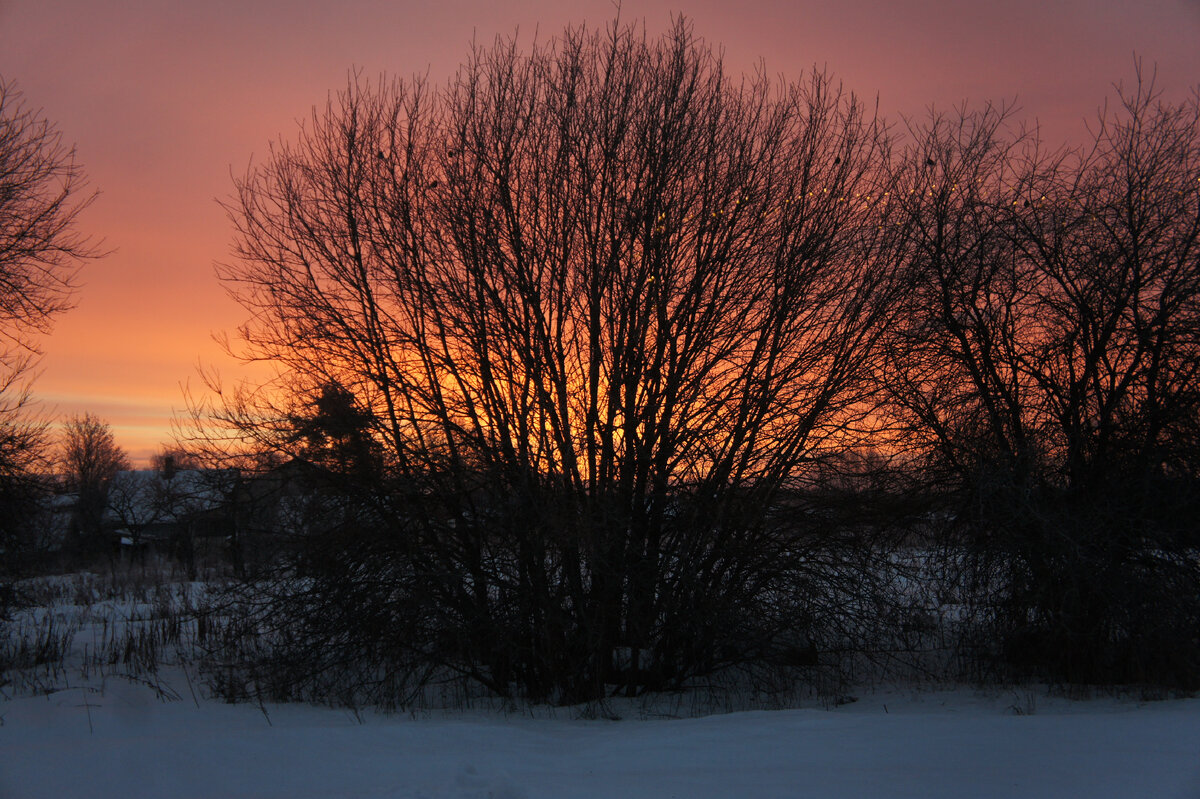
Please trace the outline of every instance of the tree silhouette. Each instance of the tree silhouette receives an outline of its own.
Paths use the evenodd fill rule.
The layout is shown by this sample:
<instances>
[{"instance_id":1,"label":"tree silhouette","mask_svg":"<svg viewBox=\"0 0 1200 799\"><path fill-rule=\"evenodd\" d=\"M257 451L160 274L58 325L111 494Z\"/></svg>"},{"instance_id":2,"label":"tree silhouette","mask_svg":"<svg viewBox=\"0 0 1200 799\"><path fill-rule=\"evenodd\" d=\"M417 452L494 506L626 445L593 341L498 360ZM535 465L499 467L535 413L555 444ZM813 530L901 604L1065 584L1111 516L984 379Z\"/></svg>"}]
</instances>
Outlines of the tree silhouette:
<instances>
[{"instance_id":1,"label":"tree silhouette","mask_svg":"<svg viewBox=\"0 0 1200 799\"><path fill-rule=\"evenodd\" d=\"M1177 632L1200 622L1200 575L1187 552L1197 541L1189 523L1199 500L1196 441L1200 380L1196 299L1200 294L1200 101L1169 103L1139 74L1138 82L1097 125L1091 149L1047 154L1033 136L1007 130L1008 114L997 108L936 117L913 130L915 143L897 168L911 245L906 254L911 284L902 318L891 330L879 384L890 397L901 444L930 481L953 497L959 541L967 545L990 647L999 642L1007 659L1044 677L1074 681L1195 683L1200 641Z\"/></svg>"},{"instance_id":2,"label":"tree silhouette","mask_svg":"<svg viewBox=\"0 0 1200 799\"><path fill-rule=\"evenodd\" d=\"M360 593L329 583L328 598L363 603L354 619L377 619L380 607L406 594L422 620L403 630L407 647L498 692L567 701L595 698L615 684L629 691L664 686L797 638L812 598L794 577L811 542L784 507L817 460L850 444L870 410L868 366L893 303L896 235L885 187L888 137L860 102L823 73L789 84L732 79L682 20L659 41L616 24L602 34L575 29L525 55L510 41L474 51L445 90L399 81L371 84L357 77L289 142L239 180L228 210L236 228L237 259L220 270L227 287L254 316L241 330L247 358L272 361L280 370L276 383L227 395L219 416L249 443L295 456L322 451L335 462L371 445L380 466L362 486L373 508L357 533L359 550L344 541L335 558Z\"/></svg>"},{"instance_id":3,"label":"tree silhouette","mask_svg":"<svg viewBox=\"0 0 1200 799\"><path fill-rule=\"evenodd\" d=\"M103 545L100 537L103 518L107 502L110 482L119 472L130 468L128 457L116 442L109 425L93 414L70 417L63 427L61 461L70 487L78 496L76 518L81 547L86 552L95 553Z\"/></svg>"},{"instance_id":4,"label":"tree silhouette","mask_svg":"<svg viewBox=\"0 0 1200 799\"><path fill-rule=\"evenodd\" d=\"M32 417L29 407L31 374L38 351L36 337L49 331L53 318L70 307L75 277L80 260L99 255L93 244L76 232L77 217L94 197L87 190L85 177L74 159L74 150L63 143L55 127L27 104L15 85L0 76L0 542L10 567L20 562L22 529L36 505L36 496L43 487L37 473L44 467L48 440L46 424Z\"/></svg>"}]
</instances>

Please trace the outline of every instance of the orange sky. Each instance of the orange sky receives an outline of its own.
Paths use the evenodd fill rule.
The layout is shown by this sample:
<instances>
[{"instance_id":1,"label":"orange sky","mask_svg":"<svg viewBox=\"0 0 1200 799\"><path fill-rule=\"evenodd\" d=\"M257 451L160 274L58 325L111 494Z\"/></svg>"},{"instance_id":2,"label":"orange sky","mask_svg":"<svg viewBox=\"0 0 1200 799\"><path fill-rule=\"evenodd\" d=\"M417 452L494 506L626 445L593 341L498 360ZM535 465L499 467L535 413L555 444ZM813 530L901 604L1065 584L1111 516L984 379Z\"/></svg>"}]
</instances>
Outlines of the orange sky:
<instances>
[{"instance_id":1,"label":"orange sky","mask_svg":"<svg viewBox=\"0 0 1200 799\"><path fill-rule=\"evenodd\" d=\"M0 0L0 76L15 82L76 147L100 197L82 219L83 231L103 239L112 254L86 267L76 309L59 318L54 333L42 342L45 353L35 390L48 417L91 410L111 423L119 441L139 462L170 440L170 418L185 406L182 385L197 386L200 362L235 378L238 367L222 355L211 334L234 329L244 316L213 278L213 263L229 258L230 227L215 199L230 195L231 178L274 138L291 135L309 109L344 84L348 68L357 66L368 75L427 73L438 84L448 78L474 38L485 43L519 29L523 40L553 36L569 23L603 24L615 14L612 0L489 2L466 0L306 2L302 0L107 0ZM884 114L919 114L928 106L1017 98L1024 118L1039 120L1052 144L1078 138L1116 80L1131 80L1134 53L1157 65L1159 84L1176 97L1200 80L1200 0L1013 0L1004 3L955 0L783 2L623 1L623 20L644 19L652 32L666 28L673 10L688 14L700 36L724 46L728 67L749 71L762 58L769 72L794 76L814 64L825 65L858 94L879 95Z\"/></svg>"}]
</instances>

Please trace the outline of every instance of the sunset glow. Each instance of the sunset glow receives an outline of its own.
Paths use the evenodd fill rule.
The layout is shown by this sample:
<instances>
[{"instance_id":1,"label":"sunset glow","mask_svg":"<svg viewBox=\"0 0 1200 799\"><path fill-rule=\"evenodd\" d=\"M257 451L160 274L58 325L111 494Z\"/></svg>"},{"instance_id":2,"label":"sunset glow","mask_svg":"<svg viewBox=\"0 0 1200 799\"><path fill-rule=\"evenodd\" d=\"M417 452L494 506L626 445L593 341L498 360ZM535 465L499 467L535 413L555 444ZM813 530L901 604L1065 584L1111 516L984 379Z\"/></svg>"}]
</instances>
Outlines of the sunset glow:
<instances>
[{"instance_id":1,"label":"sunset glow","mask_svg":"<svg viewBox=\"0 0 1200 799\"><path fill-rule=\"evenodd\" d=\"M198 367L215 367L231 380L240 372L212 337L235 331L246 315L214 278L214 264L229 261L232 231L220 204L249 163L262 163L272 140L291 138L312 107L346 84L348 70L359 67L366 76L426 74L435 86L449 78L474 41L484 44L518 30L523 43L554 36L568 24L606 25L615 13L609 0L417 3L372 1L183 4L137 0L112 2L0 0L0 76L16 83L72 143L100 197L82 218L82 230L112 252L84 269L75 309L58 319L53 335L40 341L45 354L34 390L48 419L89 411L111 423L119 443L141 462L171 438L170 418L185 409L185 387L201 390ZM1135 52L1157 70L1157 84L1171 96L1181 96L1200 76L1200 5L1188 0L1061 2L968 3L928 0L907 4L859 1L837 3L765 2L730 4L702 0L688 5L647 1L622 4L622 20L643 19L651 32L668 27L673 12L686 13L701 37L724 46L726 68L735 73L757 69L794 76L815 65L827 68L860 96L879 96L881 112L892 120L962 103L1017 101L1020 119L1039 123L1049 145L1078 141L1117 81L1132 81Z\"/></svg>"}]
</instances>

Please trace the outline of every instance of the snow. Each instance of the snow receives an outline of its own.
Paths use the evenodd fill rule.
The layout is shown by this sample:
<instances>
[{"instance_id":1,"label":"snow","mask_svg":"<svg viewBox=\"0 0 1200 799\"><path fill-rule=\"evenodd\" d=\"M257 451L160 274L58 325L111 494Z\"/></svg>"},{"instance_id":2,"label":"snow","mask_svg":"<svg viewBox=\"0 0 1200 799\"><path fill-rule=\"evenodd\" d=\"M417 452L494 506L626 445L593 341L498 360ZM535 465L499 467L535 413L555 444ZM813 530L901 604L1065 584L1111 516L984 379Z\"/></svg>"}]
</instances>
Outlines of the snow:
<instances>
[{"instance_id":1,"label":"snow","mask_svg":"<svg viewBox=\"0 0 1200 799\"><path fill-rule=\"evenodd\" d=\"M839 705L819 697L801 701L801 708L682 718L721 704L713 696L671 695L656 700L612 700L601 715L620 715L621 721L583 720L581 709L537 707L506 713L495 710L426 711L393 716L300 705L230 705L212 698L189 653L187 636L158 652L158 671L140 671L102 655L120 649L129 629L155 630L170 621L169 610L202 605L206 589L202 583L127 586L120 580L80 575L42 579L26 586L43 603L19 613L13 628L34 639L52 623L70 651L59 668L35 667L6 686L0 674L0 799L99 797L174 799L222 797L445 799L525 799L717 797L928 798L1066 797L1200 799L1200 699L1143 700L1138 691L1074 702L1036 687L942 690L905 688L856 693L857 701ZM763 706L760 700L730 703L734 707Z\"/></svg>"},{"instance_id":2,"label":"snow","mask_svg":"<svg viewBox=\"0 0 1200 799\"><path fill-rule=\"evenodd\" d=\"M583 721L571 710L534 709L534 716L475 711L390 717L297 705L230 705L191 695L186 685L171 685L180 700L162 701L153 686L109 678L103 685L0 700L0 798L42 797L289 797L395 797L417 799L570 799L574 797L790 797L1179 797L1200 797L1200 699L1141 702L1113 697L1072 702L1032 690L871 693L841 707L745 712L699 718L638 720L637 705L613 707L629 713L623 721Z\"/></svg>"}]
</instances>

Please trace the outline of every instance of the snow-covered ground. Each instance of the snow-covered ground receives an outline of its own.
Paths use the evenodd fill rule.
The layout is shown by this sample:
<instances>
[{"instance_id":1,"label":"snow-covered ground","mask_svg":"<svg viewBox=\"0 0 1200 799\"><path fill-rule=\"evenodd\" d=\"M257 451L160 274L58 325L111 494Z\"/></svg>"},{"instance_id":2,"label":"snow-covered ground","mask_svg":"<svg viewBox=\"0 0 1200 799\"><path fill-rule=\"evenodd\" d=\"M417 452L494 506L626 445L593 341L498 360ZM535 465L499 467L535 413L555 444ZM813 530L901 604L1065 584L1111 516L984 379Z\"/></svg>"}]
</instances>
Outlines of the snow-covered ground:
<instances>
[{"instance_id":1,"label":"snow-covered ground","mask_svg":"<svg viewBox=\"0 0 1200 799\"><path fill-rule=\"evenodd\" d=\"M191 696L185 686L174 686L183 699L163 702L152 687L109 678L102 690L70 688L44 696L0 700L0 795L3 799L87 797L288 797L393 797L518 799L588 797L833 797L1175 797L1200 798L1200 699L1153 702L1108 698L1074 702L1027 690L873 693L842 707L737 713L688 719L636 720L636 710L624 721L580 721L569 711L539 711L536 717L490 713L356 718L344 711L301 706L232 706Z\"/></svg>"},{"instance_id":2,"label":"snow-covered ground","mask_svg":"<svg viewBox=\"0 0 1200 799\"><path fill-rule=\"evenodd\" d=\"M228 705L214 698L194 664L195 621L181 622L177 611L203 603L204 585L122 583L93 575L76 575L31 582L42 603L18 615L13 640L59 642L62 654L53 664L0 676L0 799L103 797L166 799L209 797L492 799L803 797L884 799L888 797L1050 797L1200 799L1200 699L1142 702L1136 694L1072 701L1034 689L898 690L858 693L858 701L836 706L817 697L805 708L682 718L704 710L713 697L689 696L613 701L601 715L620 715L621 721L582 721L580 709L533 708L524 713L473 710L388 716L298 705Z\"/></svg>"}]
</instances>

